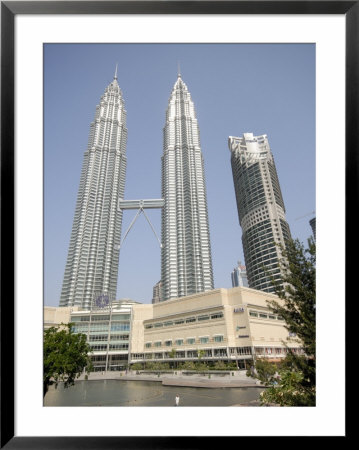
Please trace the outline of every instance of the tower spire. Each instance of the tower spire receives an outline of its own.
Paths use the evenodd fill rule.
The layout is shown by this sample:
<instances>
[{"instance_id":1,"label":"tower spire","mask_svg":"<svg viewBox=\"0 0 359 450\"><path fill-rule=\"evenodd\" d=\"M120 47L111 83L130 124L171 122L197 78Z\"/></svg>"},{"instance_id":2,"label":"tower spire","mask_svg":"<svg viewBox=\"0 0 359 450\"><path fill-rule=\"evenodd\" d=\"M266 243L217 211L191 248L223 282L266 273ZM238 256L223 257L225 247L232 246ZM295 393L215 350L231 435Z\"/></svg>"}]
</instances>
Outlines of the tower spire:
<instances>
[{"instance_id":1,"label":"tower spire","mask_svg":"<svg viewBox=\"0 0 359 450\"><path fill-rule=\"evenodd\" d=\"M118 63L116 63L116 65L114 79L117 80L117 75L118 67Z\"/></svg>"},{"instance_id":2,"label":"tower spire","mask_svg":"<svg viewBox=\"0 0 359 450\"><path fill-rule=\"evenodd\" d=\"M180 67L180 63L178 60L178 76L180 79L181 75Z\"/></svg>"}]
</instances>

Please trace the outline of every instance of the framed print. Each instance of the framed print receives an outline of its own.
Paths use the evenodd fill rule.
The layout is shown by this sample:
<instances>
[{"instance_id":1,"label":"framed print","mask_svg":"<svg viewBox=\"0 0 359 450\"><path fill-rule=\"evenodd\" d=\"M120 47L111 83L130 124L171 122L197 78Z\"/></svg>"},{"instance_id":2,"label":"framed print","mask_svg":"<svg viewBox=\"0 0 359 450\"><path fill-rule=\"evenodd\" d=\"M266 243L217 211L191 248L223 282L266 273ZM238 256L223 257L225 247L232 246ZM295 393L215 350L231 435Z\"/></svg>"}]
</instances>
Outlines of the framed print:
<instances>
[{"instance_id":1,"label":"framed print","mask_svg":"<svg viewBox=\"0 0 359 450\"><path fill-rule=\"evenodd\" d=\"M357 139L359 92L358 44L359 6L357 1L199 1L181 1L1 2L1 409L1 448L172 448L195 448L231 438L231 442L248 437L347 436L345 417L345 294L351 291L353 278L348 271L355 260L356 243L345 246L346 236L354 233L355 220L349 220L350 205L357 200ZM222 404L210 409L205 402L194 408L111 407L109 402L97 408L83 402L75 407L42 404L42 349L44 300L47 290L47 281L53 263L47 255L45 241L49 233L44 209L51 210L52 221L58 225L51 238L64 248L60 236L64 222L61 196L47 197L48 177L64 196L68 174L74 172L74 184L79 180L79 162L70 159L78 123L62 99L79 94L73 76L85 83L104 61L100 52L109 47L119 49L133 72L122 75L142 83L137 108L147 100L155 102L156 77L165 74L169 53L178 52L177 76L181 79L191 61L192 73L198 76L198 93L202 87L204 106L200 114L223 128L224 143L218 152L229 157L227 139L237 121L245 122L245 116L260 117L262 107L272 112L271 120L281 117L277 133L290 149L296 147L295 156L285 155L294 173L301 171L298 192L313 189L318 248L317 295L317 404L311 408L225 408ZM250 95L237 97L225 83L266 76L285 93L282 100L274 92L268 97L269 84L258 83L255 99L251 105ZM312 85L308 84L312 115L307 121L298 119L303 78L301 53L296 50L310 47ZM138 122L131 146L151 149L149 110ZM145 208L162 207L162 199L140 200L137 206L155 246L162 243ZM209 189L210 195L215 191L218 198L216 213L220 217L221 189L229 177L213 163L212 179L218 174L218 183ZM90 105L82 120L84 129L88 127L100 95L88 96L83 92L78 96ZM280 77L286 62L270 50L274 45L286 51L287 62L293 61L289 77ZM299 220L309 221L308 211L304 206L295 213L288 212L295 230ZM63 134L64 121L52 119L47 101L53 93L51 109L59 109L67 120L67 133ZM57 161L53 156L51 172L45 149L51 128L51 148L57 147ZM218 255L225 244L224 232L215 231L214 252ZM108 306L108 294L99 291L95 301L98 308ZM121 78L121 61L113 61L113 83ZM257 53L240 53L236 61L236 47L261 48ZM155 170L149 157L138 179ZM192 60L181 61L181 50L191 48ZM129 260L127 278L136 275L136 265ZM288 120L283 120L279 112L280 108L287 111ZM125 196L121 209L132 208ZM225 117L218 112L227 108L234 107ZM227 229L228 219L223 219L220 229ZM242 100L248 110L239 113ZM213 339L220 342L223 337L216 332ZM128 218L126 237L133 224ZM138 261L139 272L147 272ZM290 138L286 131L287 126L293 130ZM166 98L161 107L164 111L168 104ZM233 134L250 131L233 129ZM215 289L224 288L221 279ZM233 214L237 219L237 210L234 203ZM335 395L333 390L333 372L335 376Z\"/></svg>"}]
</instances>

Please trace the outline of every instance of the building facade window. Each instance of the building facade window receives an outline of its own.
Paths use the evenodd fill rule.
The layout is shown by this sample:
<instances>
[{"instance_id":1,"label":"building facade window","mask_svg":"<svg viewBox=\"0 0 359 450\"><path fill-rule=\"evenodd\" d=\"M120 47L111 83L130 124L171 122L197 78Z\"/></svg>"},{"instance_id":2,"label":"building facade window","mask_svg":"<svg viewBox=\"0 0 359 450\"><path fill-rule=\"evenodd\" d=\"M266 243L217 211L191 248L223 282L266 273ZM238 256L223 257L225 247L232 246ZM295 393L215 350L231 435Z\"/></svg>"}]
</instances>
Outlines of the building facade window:
<instances>
[{"instance_id":1,"label":"building facade window","mask_svg":"<svg viewBox=\"0 0 359 450\"><path fill-rule=\"evenodd\" d=\"M190 318L186 318L186 323L191 323L196 322L196 318L194 317L188 317Z\"/></svg>"},{"instance_id":2,"label":"building facade window","mask_svg":"<svg viewBox=\"0 0 359 450\"><path fill-rule=\"evenodd\" d=\"M218 319L223 318L223 312L217 312L219 313L215 313L211 315L211 319L213 320L214 319Z\"/></svg>"},{"instance_id":3,"label":"building facade window","mask_svg":"<svg viewBox=\"0 0 359 450\"><path fill-rule=\"evenodd\" d=\"M209 320L210 316L209 318L209 315L201 315L203 316L198 316L197 320L200 321L204 321Z\"/></svg>"}]
</instances>

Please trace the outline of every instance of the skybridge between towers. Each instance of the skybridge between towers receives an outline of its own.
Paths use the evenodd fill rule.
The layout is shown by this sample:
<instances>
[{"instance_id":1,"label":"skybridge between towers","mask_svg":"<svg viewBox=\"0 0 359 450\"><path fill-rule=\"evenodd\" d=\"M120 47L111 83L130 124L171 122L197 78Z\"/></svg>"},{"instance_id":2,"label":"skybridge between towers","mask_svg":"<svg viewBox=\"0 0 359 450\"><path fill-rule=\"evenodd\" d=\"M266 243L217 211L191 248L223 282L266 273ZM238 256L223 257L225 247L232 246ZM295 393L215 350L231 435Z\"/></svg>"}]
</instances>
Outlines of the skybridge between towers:
<instances>
[{"instance_id":1,"label":"skybridge between towers","mask_svg":"<svg viewBox=\"0 0 359 450\"><path fill-rule=\"evenodd\" d=\"M164 199L149 199L131 200L127 200L119 199L118 204L118 211L127 210L137 210L137 213L128 228L121 243L117 248L120 249L129 232L133 226L139 216L143 213L155 236L159 244L160 248L162 248L162 244L153 226L146 213L145 214L145 209L161 209L164 205Z\"/></svg>"}]
</instances>

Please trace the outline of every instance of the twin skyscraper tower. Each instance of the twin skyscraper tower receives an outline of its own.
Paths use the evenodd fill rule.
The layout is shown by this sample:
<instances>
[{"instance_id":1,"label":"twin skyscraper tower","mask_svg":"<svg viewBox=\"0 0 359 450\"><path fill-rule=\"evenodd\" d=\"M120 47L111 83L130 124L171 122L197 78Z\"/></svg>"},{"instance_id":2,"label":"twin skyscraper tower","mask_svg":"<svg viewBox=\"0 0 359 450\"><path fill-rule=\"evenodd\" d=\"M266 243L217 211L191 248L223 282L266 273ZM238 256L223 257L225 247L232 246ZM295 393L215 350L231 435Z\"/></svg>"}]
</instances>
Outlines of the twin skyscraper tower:
<instances>
[{"instance_id":1,"label":"twin skyscraper tower","mask_svg":"<svg viewBox=\"0 0 359 450\"><path fill-rule=\"evenodd\" d=\"M201 150L198 125L194 105L187 87L179 72L169 99L164 130L162 165L162 199L126 201L124 197L127 158L126 153L127 134L126 115L122 93L118 83L116 70L114 79L107 87L96 109L95 118L91 124L87 149L85 153L60 301L60 306L77 306L86 309L106 304L116 296L123 212L127 208L138 208L141 212L147 207L162 207L161 242L161 301L207 291L214 288L203 157ZM285 220L285 210L274 162L266 136L255 137L248 132L243 138L229 138L229 145L232 156L232 166L239 218L243 231L242 239L250 287L270 292L269 276L280 277L279 263L280 252L274 241L284 244L286 239L290 237L289 228Z\"/></svg>"},{"instance_id":2,"label":"twin skyscraper tower","mask_svg":"<svg viewBox=\"0 0 359 450\"><path fill-rule=\"evenodd\" d=\"M60 302L60 306L78 306L89 310L96 299L110 297L114 298L116 294L123 210L119 206L119 200L124 198L126 167L126 143L127 139L126 112L122 93L118 83L116 71L113 81L108 85L96 109L95 118L91 124L88 145L85 152ZM166 114L162 162L162 227L161 262L162 300L184 296L213 289L213 276L203 159L200 145L199 132L193 101L186 85L179 73L171 93ZM140 208L147 204L139 201Z\"/></svg>"}]
</instances>

